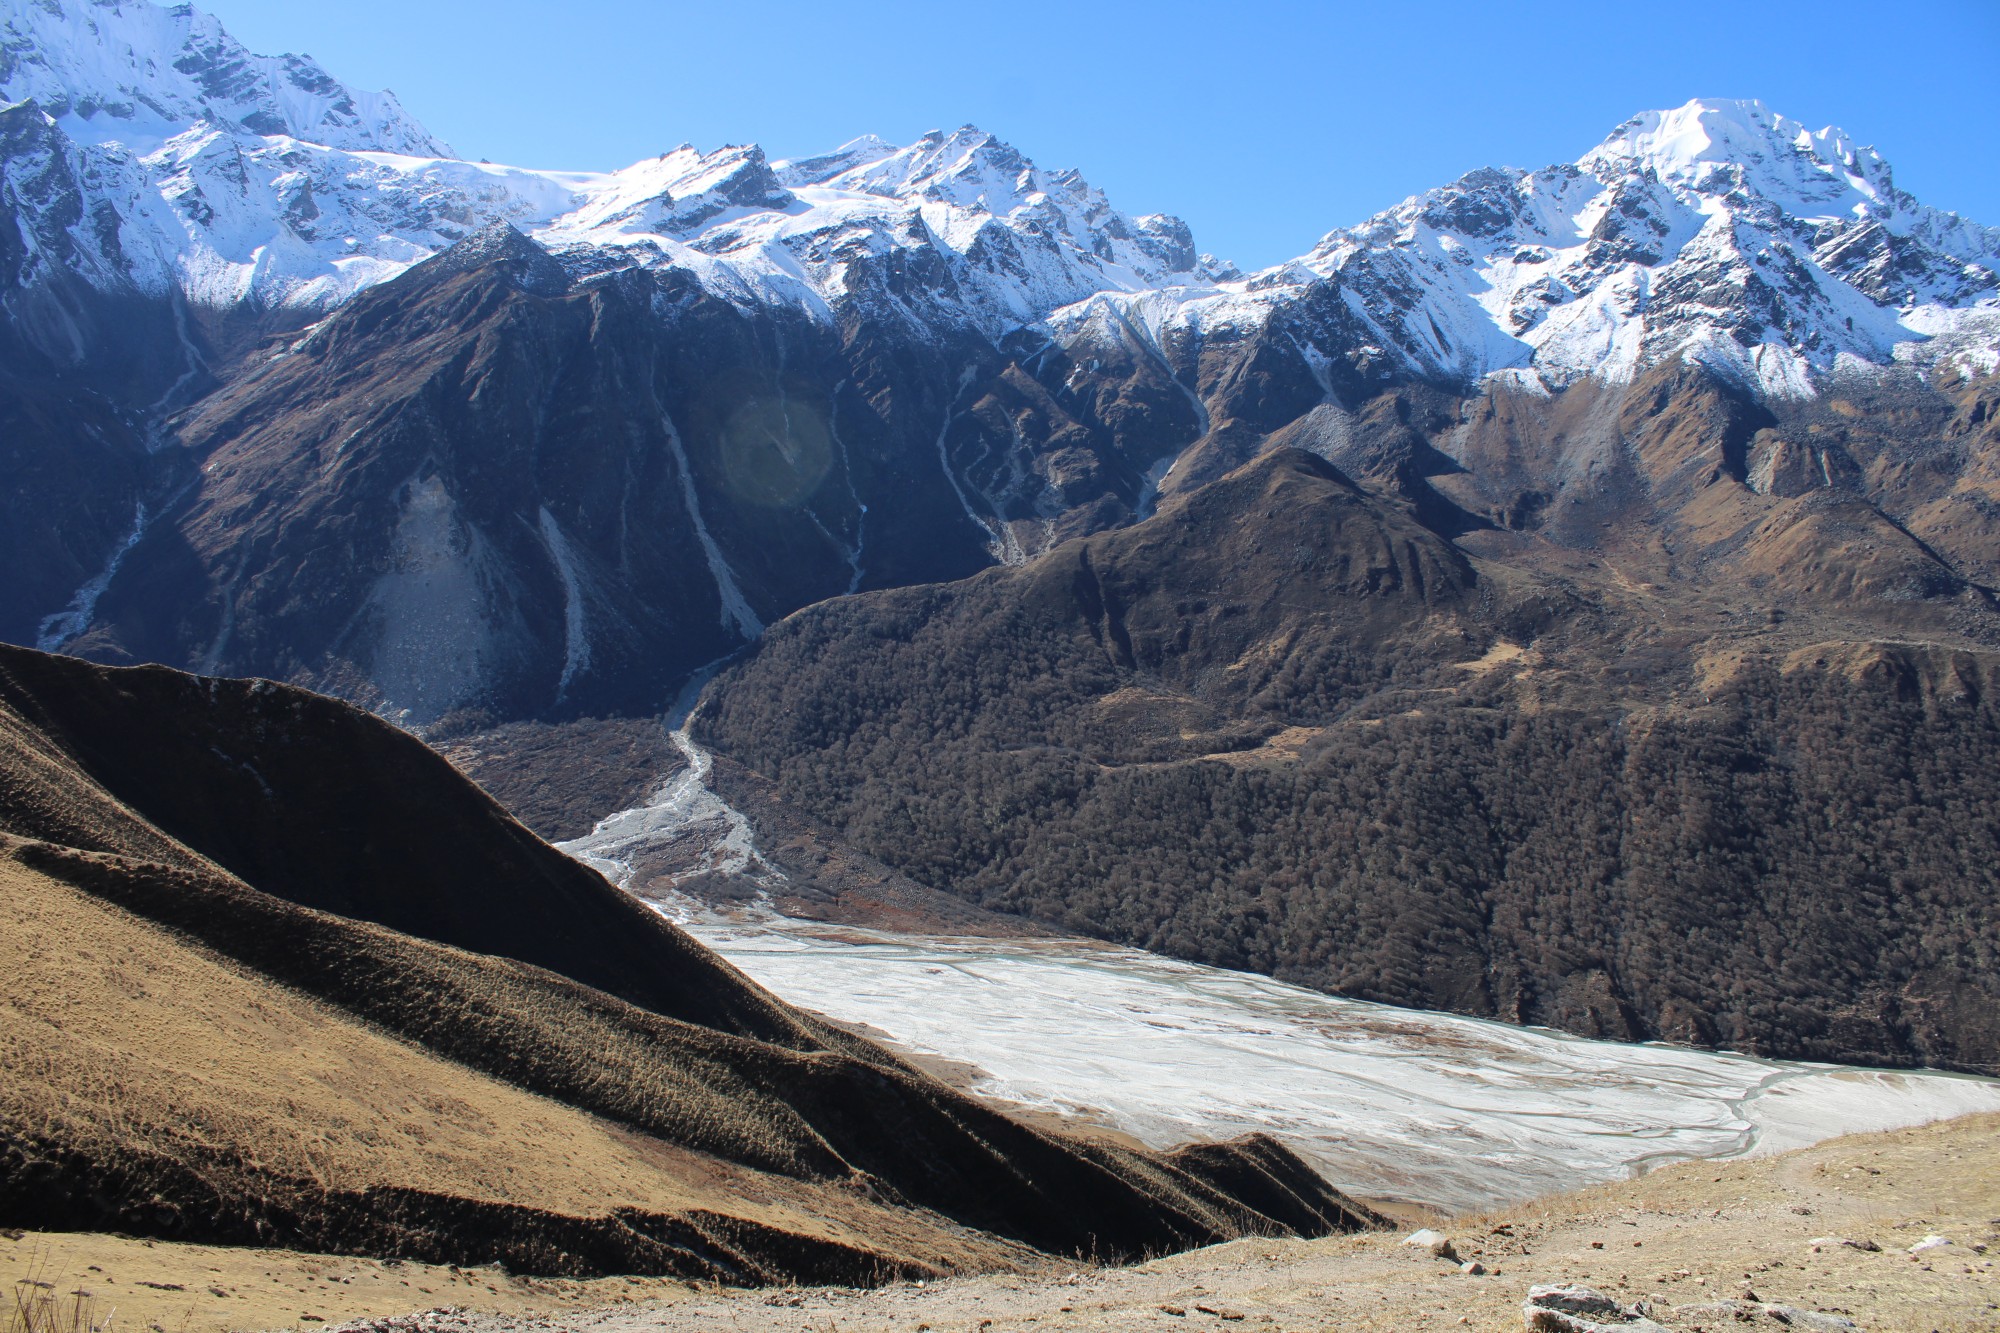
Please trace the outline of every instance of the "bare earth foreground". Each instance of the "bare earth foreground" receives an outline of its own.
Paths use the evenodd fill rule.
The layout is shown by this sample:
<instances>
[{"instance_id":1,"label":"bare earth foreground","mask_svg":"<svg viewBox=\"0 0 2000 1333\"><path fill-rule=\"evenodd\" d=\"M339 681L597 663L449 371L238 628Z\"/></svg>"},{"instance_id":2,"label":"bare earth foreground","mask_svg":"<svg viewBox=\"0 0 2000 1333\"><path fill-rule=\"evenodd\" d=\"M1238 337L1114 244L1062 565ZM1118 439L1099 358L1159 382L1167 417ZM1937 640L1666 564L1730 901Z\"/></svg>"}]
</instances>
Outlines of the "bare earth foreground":
<instances>
[{"instance_id":1,"label":"bare earth foreground","mask_svg":"<svg viewBox=\"0 0 2000 1333\"><path fill-rule=\"evenodd\" d=\"M2000 1116L1982 1114L1895 1132L1838 1139L1782 1156L1725 1163L1686 1162L1639 1178L1442 1224L1462 1256L1492 1271L1473 1277L1392 1235L1362 1234L1317 1241L1240 1241L1124 1269L968 1278L876 1289L725 1290L664 1280L543 1281L498 1272L59 1233L0 1234L0 1266L16 1295L49 1295L119 1329L185 1332L338 1326L502 1333L556 1328L628 1333L644 1330L866 1330L1185 1329L1242 1324L1279 1330L1460 1328L1521 1329L1521 1302L1532 1283L1579 1282L1652 1309L1652 1317L1673 1330L1784 1326L1764 1305L1838 1314L1869 1330L2000 1330ZM1951 1242L1910 1254L1910 1247L1934 1236Z\"/></svg>"}]
</instances>

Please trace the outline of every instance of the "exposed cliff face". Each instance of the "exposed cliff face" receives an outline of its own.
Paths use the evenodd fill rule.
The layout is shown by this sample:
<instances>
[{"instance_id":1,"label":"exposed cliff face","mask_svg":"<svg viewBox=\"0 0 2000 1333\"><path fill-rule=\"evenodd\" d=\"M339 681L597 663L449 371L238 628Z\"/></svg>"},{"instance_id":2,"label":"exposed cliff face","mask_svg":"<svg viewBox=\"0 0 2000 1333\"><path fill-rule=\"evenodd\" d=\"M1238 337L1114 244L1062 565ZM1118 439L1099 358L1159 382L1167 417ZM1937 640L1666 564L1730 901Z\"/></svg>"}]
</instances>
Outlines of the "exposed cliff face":
<instances>
[{"instance_id":1,"label":"exposed cliff face","mask_svg":"<svg viewBox=\"0 0 2000 1333\"><path fill-rule=\"evenodd\" d=\"M928 367L881 366L811 321L752 320L679 274L628 269L573 282L535 245L505 227L360 297L184 416L175 438L186 489L149 527L76 650L305 681L336 689L421 726L466 707L506 716L660 708L691 669L743 646L769 618L873 580L901 582L965 574L983 563L982 533L957 505L930 438L953 414L933 350L919 350Z\"/></svg>"},{"instance_id":2,"label":"exposed cliff face","mask_svg":"<svg viewBox=\"0 0 2000 1333\"><path fill-rule=\"evenodd\" d=\"M701 584L671 574L704 565L698 500L690 510L671 409L660 399L644 316L652 293L606 284L570 300L565 279L545 285L499 261L477 272L442 270L375 290L193 415L182 432L198 482L182 506L152 526L81 650L200 663L213 669L326 682L420 724L475 703L516 714L558 708L597 674L643 707L661 686L638 659L649 638L671 622L682 644L675 667L704 661L739 643L747 606L725 563Z\"/></svg>"}]
</instances>

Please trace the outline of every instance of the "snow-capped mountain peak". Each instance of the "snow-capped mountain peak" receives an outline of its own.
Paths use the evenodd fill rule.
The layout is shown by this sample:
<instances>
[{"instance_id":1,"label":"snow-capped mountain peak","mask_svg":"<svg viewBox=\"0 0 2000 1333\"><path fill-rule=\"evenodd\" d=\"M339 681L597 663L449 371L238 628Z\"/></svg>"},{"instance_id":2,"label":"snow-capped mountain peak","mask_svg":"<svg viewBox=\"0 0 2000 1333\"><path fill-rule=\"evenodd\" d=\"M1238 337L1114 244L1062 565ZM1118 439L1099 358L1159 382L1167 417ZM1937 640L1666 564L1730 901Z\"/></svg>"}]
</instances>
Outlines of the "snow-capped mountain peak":
<instances>
[{"instance_id":1,"label":"snow-capped mountain peak","mask_svg":"<svg viewBox=\"0 0 2000 1333\"><path fill-rule=\"evenodd\" d=\"M685 143L675 149L600 178L585 188L583 204L558 222L561 230L604 239L611 235L687 235L730 209L784 210L795 202L756 145L729 145L706 154Z\"/></svg>"},{"instance_id":2,"label":"snow-capped mountain peak","mask_svg":"<svg viewBox=\"0 0 2000 1333\"><path fill-rule=\"evenodd\" d=\"M1008 144L972 125L949 132L931 130L914 143L817 182L829 187L905 199L920 199L966 207L980 207L1000 215L1026 203L1031 195L1042 192L1040 175L1026 158Z\"/></svg>"},{"instance_id":3,"label":"snow-capped mountain peak","mask_svg":"<svg viewBox=\"0 0 2000 1333\"><path fill-rule=\"evenodd\" d=\"M1095 292L1158 285L1203 263L1184 224L1168 217L1128 218L1074 172L1043 172L1012 146L970 125L900 148L871 137L851 141L832 154L772 165L755 144L701 151L686 145L610 174L528 170L460 160L384 95L351 92L306 57L252 55L202 11L132 0L0 0L0 100L33 103L49 120L52 184L22 203L35 263L84 270L156 296L174 288L196 304L326 309L502 220L595 271L621 264L686 267L731 302L802 307L823 317L883 282L882 256L923 249L944 261L921 266L940 286L911 306L898 297L896 317L974 327L992 338ZM92 223L70 236L80 213Z\"/></svg>"},{"instance_id":4,"label":"snow-capped mountain peak","mask_svg":"<svg viewBox=\"0 0 2000 1333\"><path fill-rule=\"evenodd\" d=\"M1697 357L1769 393L1801 393L1848 357L1881 365L1926 342L1991 360L1986 322L2000 321L2000 232L1923 205L1897 188L1883 157L1835 129L1811 130L1752 101L1702 100L1634 117L1575 162L1531 171L1487 168L1328 235L1306 256L1247 278L1198 251L1187 225L1172 216L1124 214L1075 170L1045 171L1012 145L970 124L901 146L863 136L827 154L772 163L755 144L701 151L686 145L611 174L540 171L461 161L384 95L352 92L307 58L253 56L202 11L132 0L0 0L0 99L35 102L48 124L11 130L34 141L39 185L14 202L33 263L156 294L174 289L197 304L326 309L502 220L590 271L626 264L685 268L730 302L798 307L826 319L865 299L885 318L1002 337L1028 324L1087 324L1062 312L1105 295L1126 302L1131 328L1254 326L1301 307L1318 312L1287 337L1312 346L1316 369L1346 357L1371 380L1395 371L1466 384L1498 371L1527 371L1552 388L1584 376L1622 378L1666 357Z\"/></svg>"},{"instance_id":5,"label":"snow-capped mountain peak","mask_svg":"<svg viewBox=\"0 0 2000 1333\"><path fill-rule=\"evenodd\" d=\"M449 157L451 150L424 130L388 92L359 92L343 86L308 56L255 56L233 39L213 17L185 3L165 8L140 0L0 0L0 101L34 100L78 142L116 140L145 151L192 123L205 121L262 136L285 136L338 149Z\"/></svg>"},{"instance_id":6,"label":"snow-capped mountain peak","mask_svg":"<svg viewBox=\"0 0 2000 1333\"><path fill-rule=\"evenodd\" d=\"M1836 127L1813 131L1754 100L1695 100L1672 110L1641 113L1614 130L1603 143L1579 160L1578 166L1605 179L1650 170L1672 188L1691 195L1726 194L1737 188L1781 206L1791 216L1804 219L1881 218L1894 214L1903 200L1893 185L1889 166L1873 148L1859 145Z\"/></svg>"},{"instance_id":7,"label":"snow-capped mountain peak","mask_svg":"<svg viewBox=\"0 0 2000 1333\"><path fill-rule=\"evenodd\" d=\"M897 146L871 134L852 139L830 153L804 158L783 160L773 164L774 170L785 185L793 187L821 185L835 177L867 166L900 151Z\"/></svg>"},{"instance_id":8,"label":"snow-capped mountain peak","mask_svg":"<svg viewBox=\"0 0 2000 1333\"><path fill-rule=\"evenodd\" d=\"M1047 231L1099 259L1128 268L1150 280L1163 280L1175 274L1207 273L1186 223L1168 215L1124 216L1076 170L1043 171L1010 144L968 124L952 132L932 131L900 149L872 136L850 142L830 155L777 165L780 178L794 186L808 185L991 214L1021 227ZM1218 274L1229 267L1211 259L1207 266Z\"/></svg>"},{"instance_id":9,"label":"snow-capped mountain peak","mask_svg":"<svg viewBox=\"0 0 2000 1333\"><path fill-rule=\"evenodd\" d=\"M1813 131L1753 101L1696 100L1674 109L1636 115L1576 162L1532 170L1484 168L1326 237L1303 260L1255 275L1237 297L1200 297L1187 318L1241 325L1273 318L1314 290L1337 289L1339 304L1320 303L1317 357L1367 358L1372 379L1380 365L1465 386L1495 372L1524 372L1551 389L1587 376L1622 380L1671 357L1698 360L1758 393L1798 397L1845 364L1886 364L1934 342L1970 367L1991 363L2000 292L2000 232L1922 204L1896 188L1887 161L1836 128Z\"/></svg>"}]
</instances>

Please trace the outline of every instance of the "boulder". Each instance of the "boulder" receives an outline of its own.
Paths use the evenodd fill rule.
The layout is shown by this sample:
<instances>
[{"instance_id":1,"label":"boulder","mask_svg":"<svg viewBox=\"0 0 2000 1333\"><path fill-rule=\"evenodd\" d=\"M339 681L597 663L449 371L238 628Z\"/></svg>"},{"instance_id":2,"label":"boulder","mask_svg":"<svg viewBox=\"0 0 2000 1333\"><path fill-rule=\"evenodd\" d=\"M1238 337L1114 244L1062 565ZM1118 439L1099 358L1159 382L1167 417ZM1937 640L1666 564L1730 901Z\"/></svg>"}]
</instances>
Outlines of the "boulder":
<instances>
[{"instance_id":1,"label":"boulder","mask_svg":"<svg viewBox=\"0 0 2000 1333\"><path fill-rule=\"evenodd\" d=\"M1456 1253L1452 1240L1441 1233L1425 1227L1404 1238L1402 1244L1426 1250L1434 1257L1455 1263L1459 1262L1459 1257Z\"/></svg>"},{"instance_id":2,"label":"boulder","mask_svg":"<svg viewBox=\"0 0 2000 1333\"><path fill-rule=\"evenodd\" d=\"M1531 1287L1523 1308L1524 1323L1527 1329L1542 1333L1667 1333L1663 1327L1635 1309L1624 1306L1605 1294L1581 1285L1537 1285Z\"/></svg>"}]
</instances>

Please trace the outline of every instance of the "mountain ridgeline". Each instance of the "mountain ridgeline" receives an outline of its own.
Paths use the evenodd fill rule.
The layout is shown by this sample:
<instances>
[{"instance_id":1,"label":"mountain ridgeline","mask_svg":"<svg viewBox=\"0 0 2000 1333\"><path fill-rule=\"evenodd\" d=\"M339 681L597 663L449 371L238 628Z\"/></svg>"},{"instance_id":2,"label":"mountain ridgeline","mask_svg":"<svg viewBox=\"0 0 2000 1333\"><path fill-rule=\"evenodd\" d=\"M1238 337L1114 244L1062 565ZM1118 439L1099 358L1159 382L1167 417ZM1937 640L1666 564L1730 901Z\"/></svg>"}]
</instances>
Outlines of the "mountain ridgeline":
<instances>
[{"instance_id":1,"label":"mountain ridgeline","mask_svg":"<svg viewBox=\"0 0 2000 1333\"><path fill-rule=\"evenodd\" d=\"M0 500L0 637L94 659L273 679L337 695L468 756L513 748L494 789L568 836L647 749L623 732L725 658L694 726L744 780L891 877L1057 925L1347 992L1598 1032L1857 1061L1997 1066L1993 679L2000 619L2000 232L1921 203L1873 149L1746 102L1707 100L1635 117L1569 164L1473 171L1255 274L1203 253L1177 218L1123 213L1074 171L1049 171L975 127L776 162L754 146L678 147L611 174L534 171L458 159L387 97L348 90L306 59L250 57L199 11L118 0L1 0L0 129L0 444L13 482ZM594 764L586 738L616 736L618 761Z\"/></svg>"},{"instance_id":2,"label":"mountain ridgeline","mask_svg":"<svg viewBox=\"0 0 2000 1333\"><path fill-rule=\"evenodd\" d=\"M459 160L387 95L348 90L305 57L252 57L200 11L125 0L8 1L0 119L14 167L0 186L0 418L13 420L0 636L98 658L280 679L337 693L418 728L657 711L691 673L797 608L850 591L949 580L1123 524L1279 443L1296 443L1418 503L1421 520L1448 536L1492 525L1589 545L1606 517L1594 493L1626 472L1722 467L1739 485L1776 500L1810 489L1875 507L1916 542L1911 575L1926 590L1981 573L1995 537L1989 466L1949 448L1953 385L1991 373L2000 343L2000 233L1926 206L1899 189L1881 157L1836 131L1812 132L1754 103L1702 102L1633 119L1571 165L1474 172L1254 275L1203 253L1177 218L1122 213L1074 171L1050 171L972 126L896 146L864 137L822 156L774 163L755 147L677 148L607 175L543 172ZM1684 367L1696 417L1635 456L1629 386L1662 367ZM1878 425L1880 399L1897 402L1891 479L1842 435ZM1837 385L1860 414L1823 422Z\"/></svg>"}]
</instances>

